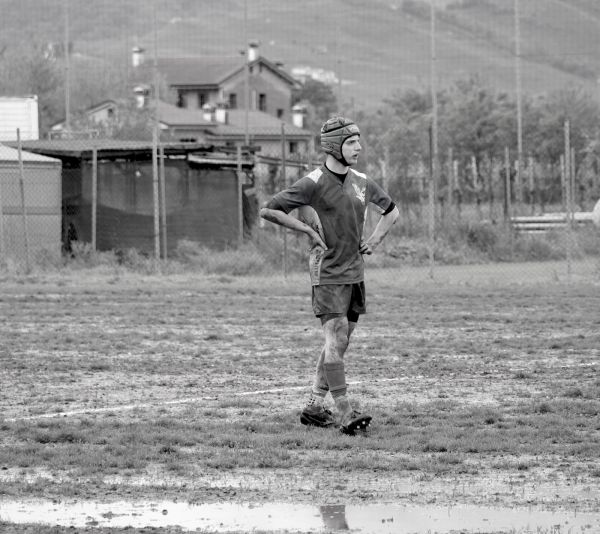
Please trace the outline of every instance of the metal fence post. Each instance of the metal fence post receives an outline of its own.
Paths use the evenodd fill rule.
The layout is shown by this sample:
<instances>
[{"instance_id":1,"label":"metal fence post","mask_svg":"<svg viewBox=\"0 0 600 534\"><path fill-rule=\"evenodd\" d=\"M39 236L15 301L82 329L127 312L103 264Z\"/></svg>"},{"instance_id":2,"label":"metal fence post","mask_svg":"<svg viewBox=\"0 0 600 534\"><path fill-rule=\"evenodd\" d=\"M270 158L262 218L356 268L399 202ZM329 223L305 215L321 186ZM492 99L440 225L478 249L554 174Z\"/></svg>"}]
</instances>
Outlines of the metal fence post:
<instances>
[{"instance_id":1,"label":"metal fence post","mask_svg":"<svg viewBox=\"0 0 600 534\"><path fill-rule=\"evenodd\" d=\"M24 174L22 154L22 147L20 129L17 128L18 157L19 171L19 178L20 192L22 216L24 240L25 252L26 271L29 273L30 269L29 244L29 240L27 220L24 180Z\"/></svg>"},{"instance_id":2,"label":"metal fence post","mask_svg":"<svg viewBox=\"0 0 600 534\"><path fill-rule=\"evenodd\" d=\"M286 188L287 186L286 163L286 146L285 125L283 122L281 125L281 144L282 178L283 187ZM283 237L283 256L282 260L283 268L283 272L284 278L287 278L288 270L288 253L287 230L285 227L282 227Z\"/></svg>"},{"instance_id":3,"label":"metal fence post","mask_svg":"<svg viewBox=\"0 0 600 534\"><path fill-rule=\"evenodd\" d=\"M92 250L96 252L97 246L97 220L98 186L97 174L98 166L97 148L95 146L92 150L92 194L91 217L91 242Z\"/></svg>"},{"instance_id":4,"label":"metal fence post","mask_svg":"<svg viewBox=\"0 0 600 534\"><path fill-rule=\"evenodd\" d=\"M2 180L0 177L0 257L4 256L5 251L4 234L4 220L3 207L2 184Z\"/></svg>"},{"instance_id":5,"label":"metal fence post","mask_svg":"<svg viewBox=\"0 0 600 534\"><path fill-rule=\"evenodd\" d=\"M511 175L510 155L509 148L505 146L504 163L504 168L505 172L504 181L504 213L505 223L510 227L511 217Z\"/></svg>"},{"instance_id":6,"label":"metal fence post","mask_svg":"<svg viewBox=\"0 0 600 534\"><path fill-rule=\"evenodd\" d=\"M167 259L167 230L166 207L166 193L165 170L165 158L164 147L161 143L159 146L159 170L160 192L160 201L161 213L160 211L161 226L162 253L163 259Z\"/></svg>"},{"instance_id":7,"label":"metal fence post","mask_svg":"<svg viewBox=\"0 0 600 534\"><path fill-rule=\"evenodd\" d=\"M153 217L154 227L153 231L154 241L154 252L155 260L160 260L160 243L159 200L159 196L158 157L157 151L158 149L157 145L158 143L157 139L158 135L156 125L153 129L152 144L152 163L153 197Z\"/></svg>"},{"instance_id":8,"label":"metal fence post","mask_svg":"<svg viewBox=\"0 0 600 534\"><path fill-rule=\"evenodd\" d=\"M567 119L564 124L564 172L564 184L565 200L564 198L566 223L565 227L566 247L567 274L570 279L572 271L572 241L573 237L572 230L572 192L571 159L570 136L570 123Z\"/></svg>"},{"instance_id":9,"label":"metal fence post","mask_svg":"<svg viewBox=\"0 0 600 534\"><path fill-rule=\"evenodd\" d=\"M236 180L237 192L237 203L238 225L238 247L243 246L243 227L244 229L243 201L242 172L243 174L242 153L242 147L238 145L236 150L237 164Z\"/></svg>"}]
</instances>

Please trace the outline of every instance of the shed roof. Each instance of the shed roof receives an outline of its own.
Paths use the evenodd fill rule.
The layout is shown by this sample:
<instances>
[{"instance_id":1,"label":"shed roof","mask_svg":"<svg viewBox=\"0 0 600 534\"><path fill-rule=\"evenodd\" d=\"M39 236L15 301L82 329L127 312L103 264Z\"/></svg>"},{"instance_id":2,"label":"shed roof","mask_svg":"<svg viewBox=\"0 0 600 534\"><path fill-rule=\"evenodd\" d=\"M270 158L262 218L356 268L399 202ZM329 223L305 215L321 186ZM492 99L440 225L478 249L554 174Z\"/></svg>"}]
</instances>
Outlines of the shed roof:
<instances>
[{"instance_id":1,"label":"shed roof","mask_svg":"<svg viewBox=\"0 0 600 534\"><path fill-rule=\"evenodd\" d=\"M95 139L53 139L30 141L23 142L23 147L35 154L31 155L50 161L61 162L46 156L50 155L63 160L81 159L88 160L92 159L94 149L96 149L98 158L107 160L126 159L146 159L152 156L153 142L147 141L108 139ZM185 156L191 159L191 155L196 156L193 161L219 166L237 163L237 155L224 147L194 143L161 143L165 156ZM242 165L246 167L252 165L251 149L247 147L244 151Z\"/></svg>"},{"instance_id":2,"label":"shed roof","mask_svg":"<svg viewBox=\"0 0 600 534\"><path fill-rule=\"evenodd\" d=\"M21 150L21 159L25 165L25 163L30 164L32 163L37 164L61 164L60 160L50 157L30 152L26 150ZM14 164L19 162L19 153L18 148L14 148L0 143L0 163L9 163Z\"/></svg>"},{"instance_id":3,"label":"shed roof","mask_svg":"<svg viewBox=\"0 0 600 534\"><path fill-rule=\"evenodd\" d=\"M108 139L60 139L27 141L23 142L23 148L35 153L59 157L67 157L87 159L91 158L94 148L98 152L98 157L111 158L126 157L151 153L153 145L151 141ZM194 152L211 151L214 147L195 143L161 143L166 155L184 155Z\"/></svg>"}]
</instances>

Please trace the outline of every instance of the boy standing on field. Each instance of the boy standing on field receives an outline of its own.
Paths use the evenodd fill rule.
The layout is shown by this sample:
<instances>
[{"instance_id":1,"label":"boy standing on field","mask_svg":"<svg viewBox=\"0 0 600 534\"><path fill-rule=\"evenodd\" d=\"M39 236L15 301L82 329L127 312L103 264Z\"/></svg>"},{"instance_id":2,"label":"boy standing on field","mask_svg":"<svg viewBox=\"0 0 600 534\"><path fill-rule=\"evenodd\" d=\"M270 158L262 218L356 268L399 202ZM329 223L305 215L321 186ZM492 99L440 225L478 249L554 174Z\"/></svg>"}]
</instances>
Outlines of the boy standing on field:
<instances>
[{"instance_id":1,"label":"boy standing on field","mask_svg":"<svg viewBox=\"0 0 600 534\"><path fill-rule=\"evenodd\" d=\"M332 395L339 417L341 432L352 435L356 430L368 428L372 417L353 410L347 395L344 361L350 338L360 315L366 312L363 254L371 254L383 239L400 214L387 192L365 175L351 168L357 161L361 149L359 128L352 120L342 117L334 117L325 122L321 129L321 148L327 154L325 163L273 197L261 211L261 217L278 225L307 234L311 242L310 265L313 310L323 326L325 343L318 360L310 398L301 415L302 424L323 427L334 426L335 420L331 412L324 408L324 399L329 391ZM367 203L372 203L382 216L369 239L362 239ZM288 213L298 208L298 219Z\"/></svg>"}]
</instances>

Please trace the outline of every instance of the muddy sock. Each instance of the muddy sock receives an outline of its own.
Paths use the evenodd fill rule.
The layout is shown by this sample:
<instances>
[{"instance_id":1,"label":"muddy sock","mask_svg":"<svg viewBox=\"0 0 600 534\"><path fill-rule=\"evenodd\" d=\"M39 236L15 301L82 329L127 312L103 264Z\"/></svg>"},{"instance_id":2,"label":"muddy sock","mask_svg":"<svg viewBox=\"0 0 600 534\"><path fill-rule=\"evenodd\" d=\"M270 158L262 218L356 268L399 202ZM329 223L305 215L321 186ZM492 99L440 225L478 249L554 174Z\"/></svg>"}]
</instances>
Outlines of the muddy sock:
<instances>
[{"instance_id":1,"label":"muddy sock","mask_svg":"<svg viewBox=\"0 0 600 534\"><path fill-rule=\"evenodd\" d=\"M333 397L338 411L340 415L340 423L345 426L351 420L351 416L353 412L352 407L346 395L342 395L337 397Z\"/></svg>"},{"instance_id":2,"label":"muddy sock","mask_svg":"<svg viewBox=\"0 0 600 534\"><path fill-rule=\"evenodd\" d=\"M344 362L335 362L333 363L325 363L324 368L325 374L328 382L329 388L341 418L342 424L346 424L349 419L352 412L352 408L346 395L347 389L345 378Z\"/></svg>"},{"instance_id":3,"label":"muddy sock","mask_svg":"<svg viewBox=\"0 0 600 534\"><path fill-rule=\"evenodd\" d=\"M328 390L319 388L313 386L309 399L305 407L314 408L322 408L324 405L324 400Z\"/></svg>"}]
</instances>

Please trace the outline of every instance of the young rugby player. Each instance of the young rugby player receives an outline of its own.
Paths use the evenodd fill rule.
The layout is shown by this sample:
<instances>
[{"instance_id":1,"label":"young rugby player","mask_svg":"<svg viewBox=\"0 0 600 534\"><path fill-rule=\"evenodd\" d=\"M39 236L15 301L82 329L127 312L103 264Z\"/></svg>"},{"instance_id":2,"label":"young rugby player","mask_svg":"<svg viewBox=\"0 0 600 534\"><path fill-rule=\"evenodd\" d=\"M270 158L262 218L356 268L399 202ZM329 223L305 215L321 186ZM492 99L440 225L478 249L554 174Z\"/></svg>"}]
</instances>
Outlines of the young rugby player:
<instances>
[{"instance_id":1,"label":"young rugby player","mask_svg":"<svg viewBox=\"0 0 600 534\"><path fill-rule=\"evenodd\" d=\"M351 335L361 314L366 312L363 254L371 254L383 239L400 214L390 196L375 182L352 168L357 162L361 149L359 128L352 120L342 117L335 117L325 122L321 129L321 148L326 154L325 163L273 197L261 211L262 218L279 225L307 234L311 242L310 267L313 312L320 319L324 333L325 342L318 361L310 398L301 415L302 424L323 427L335 425L333 414L323 406L328 391L332 396L338 413L341 432L351 435L368 427L372 417L353 410L347 394L344 359ZM371 236L364 240L363 235L366 208L368 203L373 204L381 216ZM298 209L298 218L289 214L294 209Z\"/></svg>"}]
</instances>

